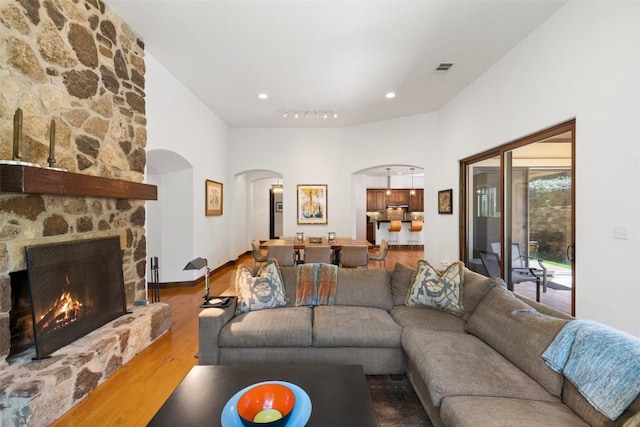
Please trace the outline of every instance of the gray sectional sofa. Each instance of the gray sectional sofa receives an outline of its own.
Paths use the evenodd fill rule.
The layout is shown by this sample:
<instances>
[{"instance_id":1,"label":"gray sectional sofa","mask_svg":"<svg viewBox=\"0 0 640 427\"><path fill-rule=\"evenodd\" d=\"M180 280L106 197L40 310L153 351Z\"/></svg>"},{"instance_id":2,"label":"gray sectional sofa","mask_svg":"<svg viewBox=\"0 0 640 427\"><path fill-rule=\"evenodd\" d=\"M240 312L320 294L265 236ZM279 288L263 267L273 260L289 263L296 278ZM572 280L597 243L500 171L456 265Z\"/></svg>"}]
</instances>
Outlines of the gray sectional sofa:
<instances>
[{"instance_id":1,"label":"gray sectional sofa","mask_svg":"<svg viewBox=\"0 0 640 427\"><path fill-rule=\"evenodd\" d=\"M532 301L523 299L508 291L501 280L488 278L465 269L462 297L464 315L458 316L426 307L404 306L414 269L397 263L393 271L382 269L357 270L339 269L334 306L295 307L296 267L280 268L289 302L286 307L235 314L235 307L204 309L199 314L199 364L255 364L267 361L295 363L338 363L361 364L366 374L407 374L434 426L640 426L640 396L636 399L616 421L611 421L589 404L568 380L546 366L540 355L571 318Z\"/></svg>"}]
</instances>

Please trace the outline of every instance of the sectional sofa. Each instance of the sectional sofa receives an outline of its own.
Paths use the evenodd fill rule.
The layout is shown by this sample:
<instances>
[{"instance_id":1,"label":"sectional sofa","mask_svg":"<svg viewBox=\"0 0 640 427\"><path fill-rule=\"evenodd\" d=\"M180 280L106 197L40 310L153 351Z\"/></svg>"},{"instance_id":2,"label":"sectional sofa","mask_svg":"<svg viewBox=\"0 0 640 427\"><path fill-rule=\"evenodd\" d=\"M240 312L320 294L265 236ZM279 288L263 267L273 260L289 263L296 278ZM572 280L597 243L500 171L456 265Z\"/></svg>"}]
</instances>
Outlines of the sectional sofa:
<instances>
[{"instance_id":1,"label":"sectional sofa","mask_svg":"<svg viewBox=\"0 0 640 427\"><path fill-rule=\"evenodd\" d=\"M362 270L338 269L334 305L295 306L297 283L296 267L282 267L280 272L288 302L282 307L238 314L235 307L203 309L199 315L199 364L256 364L271 361L294 363L338 363L361 364L366 374L407 374L434 426L640 426L640 396L613 422L592 406L563 375L549 368L540 356L571 318L532 301L520 298L506 289L502 280L488 278L463 268L460 299L463 310L455 314L443 310L405 304L415 277L415 269L397 263L394 270L376 269Z\"/></svg>"}]
</instances>

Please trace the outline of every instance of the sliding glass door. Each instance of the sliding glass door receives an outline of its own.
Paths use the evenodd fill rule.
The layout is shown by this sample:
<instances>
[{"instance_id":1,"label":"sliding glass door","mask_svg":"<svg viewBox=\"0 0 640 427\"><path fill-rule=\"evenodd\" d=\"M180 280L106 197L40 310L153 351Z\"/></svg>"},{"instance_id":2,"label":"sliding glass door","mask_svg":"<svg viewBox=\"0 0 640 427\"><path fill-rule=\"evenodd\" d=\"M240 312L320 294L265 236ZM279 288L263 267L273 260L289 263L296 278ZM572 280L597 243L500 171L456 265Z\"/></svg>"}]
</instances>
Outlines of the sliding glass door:
<instances>
[{"instance_id":1,"label":"sliding glass door","mask_svg":"<svg viewBox=\"0 0 640 427\"><path fill-rule=\"evenodd\" d=\"M461 247L462 257L470 269L492 276L498 275L504 279L509 289L571 314L575 312L575 286L573 262L574 228L574 184L573 163L575 122L571 121L462 161L461 172L464 193L461 223L465 233ZM530 280L519 273L533 272ZM539 279L540 293L536 293L536 283Z\"/></svg>"}]
</instances>

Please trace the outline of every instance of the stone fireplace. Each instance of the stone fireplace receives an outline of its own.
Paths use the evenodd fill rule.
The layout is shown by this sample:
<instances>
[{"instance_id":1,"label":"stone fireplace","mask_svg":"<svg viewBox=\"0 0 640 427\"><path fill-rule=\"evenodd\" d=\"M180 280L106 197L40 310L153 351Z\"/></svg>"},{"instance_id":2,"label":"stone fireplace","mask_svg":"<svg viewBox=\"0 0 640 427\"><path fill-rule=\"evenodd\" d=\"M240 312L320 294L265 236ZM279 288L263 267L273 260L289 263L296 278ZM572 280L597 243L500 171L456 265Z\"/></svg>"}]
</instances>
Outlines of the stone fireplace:
<instances>
[{"instance_id":1,"label":"stone fireplace","mask_svg":"<svg viewBox=\"0 0 640 427\"><path fill-rule=\"evenodd\" d=\"M0 3L0 160L11 160L13 156L13 115L19 107L23 113L22 160L42 167L0 166L0 425L45 425L56 419L170 326L170 312L165 303L133 308L134 300L144 298L146 268L145 201L155 199L155 187L151 196L143 184L146 161L145 73L144 44L132 30L100 0L9 0ZM133 313L124 315L71 344L53 352L50 358L35 362L22 358L9 361L10 341L11 275L27 269L26 248L31 246L108 237L119 239L121 251L125 306ZM55 123L55 166L66 171L46 169L50 152L50 124Z\"/></svg>"}]
</instances>

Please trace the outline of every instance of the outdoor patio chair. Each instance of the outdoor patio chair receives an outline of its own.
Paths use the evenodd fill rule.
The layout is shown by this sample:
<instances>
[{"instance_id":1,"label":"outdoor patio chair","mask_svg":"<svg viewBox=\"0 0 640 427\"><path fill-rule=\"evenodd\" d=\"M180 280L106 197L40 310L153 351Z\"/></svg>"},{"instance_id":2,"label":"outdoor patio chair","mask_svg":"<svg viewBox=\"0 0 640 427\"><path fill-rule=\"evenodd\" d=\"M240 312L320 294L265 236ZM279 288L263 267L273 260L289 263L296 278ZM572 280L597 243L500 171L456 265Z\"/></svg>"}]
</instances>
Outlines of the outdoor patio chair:
<instances>
[{"instance_id":1,"label":"outdoor patio chair","mask_svg":"<svg viewBox=\"0 0 640 427\"><path fill-rule=\"evenodd\" d=\"M543 293L547 293L547 277L552 276L554 272L548 269L544 263L544 259L522 255L520 251L520 247L518 243L511 243L511 269L521 274L533 276L542 280ZM500 253L500 242L493 242L491 245L492 251L496 254ZM529 260L535 260L539 267L533 267L529 265Z\"/></svg>"},{"instance_id":2,"label":"outdoor patio chair","mask_svg":"<svg viewBox=\"0 0 640 427\"><path fill-rule=\"evenodd\" d=\"M484 267L489 277L502 277L502 271L498 255L495 253L480 251L480 256ZM541 278L531 274L524 274L516 270L512 269L511 274L511 289L513 292L515 283L532 282L536 283L536 301L540 303L540 296Z\"/></svg>"}]
</instances>

